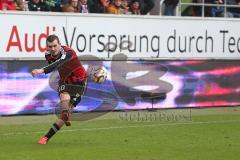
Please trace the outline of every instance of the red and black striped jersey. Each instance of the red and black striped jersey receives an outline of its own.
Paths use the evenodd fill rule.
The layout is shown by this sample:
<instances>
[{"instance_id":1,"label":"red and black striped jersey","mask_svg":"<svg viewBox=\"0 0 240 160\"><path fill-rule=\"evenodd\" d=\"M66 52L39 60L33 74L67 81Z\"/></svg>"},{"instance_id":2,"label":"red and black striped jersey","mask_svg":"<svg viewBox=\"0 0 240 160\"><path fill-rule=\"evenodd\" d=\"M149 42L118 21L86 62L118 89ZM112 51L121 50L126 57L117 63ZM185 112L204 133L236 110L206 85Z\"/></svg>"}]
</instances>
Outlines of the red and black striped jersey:
<instances>
[{"instance_id":1,"label":"red and black striped jersey","mask_svg":"<svg viewBox=\"0 0 240 160\"><path fill-rule=\"evenodd\" d=\"M86 71L85 69L80 62L75 51L72 49L66 46L61 46L61 48L60 52L56 57L52 56L49 52L46 52L45 57L49 64L49 65L43 68L45 74L49 73L56 69L58 70L60 77L60 82L65 83L73 83L82 81L86 79Z\"/></svg>"}]
</instances>

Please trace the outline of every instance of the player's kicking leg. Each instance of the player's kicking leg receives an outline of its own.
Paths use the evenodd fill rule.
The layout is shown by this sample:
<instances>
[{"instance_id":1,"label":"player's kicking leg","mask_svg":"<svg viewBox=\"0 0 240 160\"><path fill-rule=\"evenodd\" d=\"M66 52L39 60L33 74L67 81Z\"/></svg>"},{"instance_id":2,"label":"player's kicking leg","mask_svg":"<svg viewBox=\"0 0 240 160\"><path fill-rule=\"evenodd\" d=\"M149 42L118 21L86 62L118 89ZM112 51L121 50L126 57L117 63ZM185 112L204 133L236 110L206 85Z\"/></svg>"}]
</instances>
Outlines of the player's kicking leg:
<instances>
[{"instance_id":1,"label":"player's kicking leg","mask_svg":"<svg viewBox=\"0 0 240 160\"><path fill-rule=\"evenodd\" d=\"M41 137L38 142L40 144L47 144L47 143L52 136L60 130L60 129L64 124L63 120L59 119L52 125L53 126L49 129L48 133Z\"/></svg>"},{"instance_id":2,"label":"player's kicking leg","mask_svg":"<svg viewBox=\"0 0 240 160\"><path fill-rule=\"evenodd\" d=\"M81 100L81 98L84 94L86 90L87 81L86 80L73 85L64 85L64 87L60 87L63 85L60 85L59 90L61 103L60 104L60 110L59 114L60 114L59 118L52 126L47 134L40 138L39 142L37 143L42 144L47 144L47 143L52 136L59 131L64 124L67 126L71 126L70 115L72 114L72 110ZM71 93L71 97L70 95Z\"/></svg>"},{"instance_id":3,"label":"player's kicking leg","mask_svg":"<svg viewBox=\"0 0 240 160\"><path fill-rule=\"evenodd\" d=\"M64 124L67 126L71 126L71 120L70 122L69 117L71 113L72 108L70 102L70 95L67 93L61 93L60 96L61 101L60 108L60 115L59 119L55 122L49 130L47 134L41 137L38 142L40 144L47 144L47 143L52 136L59 131Z\"/></svg>"}]
</instances>

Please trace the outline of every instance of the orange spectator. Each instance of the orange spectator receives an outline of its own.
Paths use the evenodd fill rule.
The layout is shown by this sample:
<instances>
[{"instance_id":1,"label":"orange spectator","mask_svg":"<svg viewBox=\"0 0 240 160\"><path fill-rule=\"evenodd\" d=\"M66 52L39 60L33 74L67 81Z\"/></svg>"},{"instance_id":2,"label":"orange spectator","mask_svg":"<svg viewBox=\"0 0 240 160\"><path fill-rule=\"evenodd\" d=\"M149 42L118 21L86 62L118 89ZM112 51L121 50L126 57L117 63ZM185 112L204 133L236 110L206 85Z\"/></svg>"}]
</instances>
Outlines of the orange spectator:
<instances>
[{"instance_id":1,"label":"orange spectator","mask_svg":"<svg viewBox=\"0 0 240 160\"><path fill-rule=\"evenodd\" d=\"M79 1L77 0L69 0L69 3L63 6L62 9L63 12L80 12L79 3Z\"/></svg>"},{"instance_id":2,"label":"orange spectator","mask_svg":"<svg viewBox=\"0 0 240 160\"><path fill-rule=\"evenodd\" d=\"M109 6L107 9L107 12L111 14L121 14L121 0L113 0L113 1Z\"/></svg>"}]
</instances>

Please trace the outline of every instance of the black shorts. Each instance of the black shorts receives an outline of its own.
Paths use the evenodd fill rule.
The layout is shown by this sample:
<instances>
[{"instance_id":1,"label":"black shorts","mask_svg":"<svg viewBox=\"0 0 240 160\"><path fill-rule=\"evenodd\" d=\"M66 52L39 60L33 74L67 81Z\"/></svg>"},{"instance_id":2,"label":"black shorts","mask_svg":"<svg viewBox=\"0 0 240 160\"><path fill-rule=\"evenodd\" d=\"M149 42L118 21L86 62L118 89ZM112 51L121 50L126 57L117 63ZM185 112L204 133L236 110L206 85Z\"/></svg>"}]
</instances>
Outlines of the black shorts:
<instances>
[{"instance_id":1,"label":"black shorts","mask_svg":"<svg viewBox=\"0 0 240 160\"><path fill-rule=\"evenodd\" d=\"M75 107L80 103L81 99L84 94L86 90L87 84L87 80L84 80L84 81L73 83L59 83L58 91L59 95L62 93L66 92L71 96L70 103Z\"/></svg>"}]
</instances>

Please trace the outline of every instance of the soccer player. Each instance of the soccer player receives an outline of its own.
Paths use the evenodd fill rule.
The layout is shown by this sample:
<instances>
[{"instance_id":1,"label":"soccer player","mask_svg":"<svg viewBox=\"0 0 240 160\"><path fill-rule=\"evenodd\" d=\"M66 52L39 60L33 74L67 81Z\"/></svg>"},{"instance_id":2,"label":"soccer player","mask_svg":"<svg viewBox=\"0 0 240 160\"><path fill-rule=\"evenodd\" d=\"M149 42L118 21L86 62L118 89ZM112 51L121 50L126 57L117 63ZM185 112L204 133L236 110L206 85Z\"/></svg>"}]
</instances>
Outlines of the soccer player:
<instances>
[{"instance_id":1,"label":"soccer player","mask_svg":"<svg viewBox=\"0 0 240 160\"><path fill-rule=\"evenodd\" d=\"M46 135L41 137L38 142L40 144L46 144L49 140L64 124L67 126L71 126L70 116L73 108L80 102L86 88L86 82L87 84L86 78L87 76L86 71L80 62L74 50L66 46L61 46L58 36L54 35L49 35L46 40L46 50L45 57L49 64L45 68L35 69L31 72L33 77L40 74L47 74L51 72L56 69L58 70L60 77L58 89L60 100L60 116L52 126Z\"/></svg>"}]
</instances>

